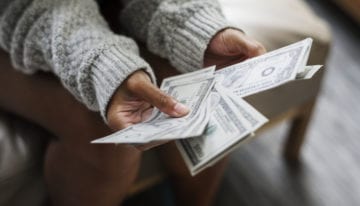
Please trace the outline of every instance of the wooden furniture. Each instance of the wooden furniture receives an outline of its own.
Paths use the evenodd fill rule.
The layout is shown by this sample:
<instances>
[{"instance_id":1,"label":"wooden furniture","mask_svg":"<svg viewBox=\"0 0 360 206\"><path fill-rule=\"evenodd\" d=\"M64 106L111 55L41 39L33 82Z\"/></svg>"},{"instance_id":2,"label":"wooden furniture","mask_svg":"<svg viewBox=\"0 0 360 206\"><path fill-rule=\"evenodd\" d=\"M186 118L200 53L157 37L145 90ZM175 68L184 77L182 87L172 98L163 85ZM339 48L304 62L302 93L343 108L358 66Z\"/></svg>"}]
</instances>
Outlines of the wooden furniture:
<instances>
[{"instance_id":1,"label":"wooden furniture","mask_svg":"<svg viewBox=\"0 0 360 206\"><path fill-rule=\"evenodd\" d=\"M332 0L338 5L346 12L360 25L360 0Z\"/></svg>"}]
</instances>

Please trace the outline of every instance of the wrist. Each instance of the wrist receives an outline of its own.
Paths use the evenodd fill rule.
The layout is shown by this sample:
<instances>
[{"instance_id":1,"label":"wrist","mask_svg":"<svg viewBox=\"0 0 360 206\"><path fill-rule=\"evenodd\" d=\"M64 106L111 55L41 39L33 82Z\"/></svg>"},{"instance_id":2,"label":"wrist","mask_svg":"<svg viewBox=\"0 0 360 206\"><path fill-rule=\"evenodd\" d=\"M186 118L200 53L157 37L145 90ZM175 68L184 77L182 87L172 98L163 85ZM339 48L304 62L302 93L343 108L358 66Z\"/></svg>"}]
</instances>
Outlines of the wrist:
<instances>
[{"instance_id":1,"label":"wrist","mask_svg":"<svg viewBox=\"0 0 360 206\"><path fill-rule=\"evenodd\" d=\"M93 104L96 104L99 109L101 114L106 122L106 116L109 103L113 96L117 91L122 84L130 75L139 70L145 71L152 81L155 82L155 76L149 64L142 59L138 54L130 51L119 48L115 46L110 47L103 51L93 63L92 66L92 85L86 85L90 88L93 87L95 91L96 97Z\"/></svg>"}]
</instances>

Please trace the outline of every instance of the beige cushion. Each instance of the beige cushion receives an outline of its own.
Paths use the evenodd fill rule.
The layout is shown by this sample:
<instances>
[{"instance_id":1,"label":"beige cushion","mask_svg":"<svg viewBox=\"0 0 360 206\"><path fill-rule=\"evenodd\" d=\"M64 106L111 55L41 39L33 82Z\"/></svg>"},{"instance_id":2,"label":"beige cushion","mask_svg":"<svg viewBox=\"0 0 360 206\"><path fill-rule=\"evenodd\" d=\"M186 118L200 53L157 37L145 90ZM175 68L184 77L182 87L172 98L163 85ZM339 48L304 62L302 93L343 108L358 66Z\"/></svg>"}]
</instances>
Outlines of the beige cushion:
<instances>
[{"instance_id":1,"label":"beige cushion","mask_svg":"<svg viewBox=\"0 0 360 206\"><path fill-rule=\"evenodd\" d=\"M225 15L228 20L243 30L248 34L264 44L267 49L270 50L277 48L302 39L306 37L313 37L317 43L325 44L329 44L330 40L330 33L327 26L324 21L317 17L304 1L300 0L219 0Z\"/></svg>"}]
</instances>

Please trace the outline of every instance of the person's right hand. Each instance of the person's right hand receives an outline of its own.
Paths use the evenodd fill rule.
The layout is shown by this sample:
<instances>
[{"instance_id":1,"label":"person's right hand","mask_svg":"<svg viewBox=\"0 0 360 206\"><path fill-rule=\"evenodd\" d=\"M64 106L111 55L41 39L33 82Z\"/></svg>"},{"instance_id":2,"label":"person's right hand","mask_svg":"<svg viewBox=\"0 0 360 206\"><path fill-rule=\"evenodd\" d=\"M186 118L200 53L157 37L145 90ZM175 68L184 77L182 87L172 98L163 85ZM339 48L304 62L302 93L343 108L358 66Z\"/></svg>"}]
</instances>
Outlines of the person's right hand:
<instances>
[{"instance_id":1,"label":"person's right hand","mask_svg":"<svg viewBox=\"0 0 360 206\"><path fill-rule=\"evenodd\" d=\"M129 76L119 87L110 101L107 112L107 121L111 129L116 130L124 129L129 126L146 120L151 114L153 107L157 107L161 111L173 117L182 117L189 113L189 109L184 105L178 102L173 98L162 91L155 85L151 81L149 76L144 70L138 70Z\"/></svg>"}]
</instances>

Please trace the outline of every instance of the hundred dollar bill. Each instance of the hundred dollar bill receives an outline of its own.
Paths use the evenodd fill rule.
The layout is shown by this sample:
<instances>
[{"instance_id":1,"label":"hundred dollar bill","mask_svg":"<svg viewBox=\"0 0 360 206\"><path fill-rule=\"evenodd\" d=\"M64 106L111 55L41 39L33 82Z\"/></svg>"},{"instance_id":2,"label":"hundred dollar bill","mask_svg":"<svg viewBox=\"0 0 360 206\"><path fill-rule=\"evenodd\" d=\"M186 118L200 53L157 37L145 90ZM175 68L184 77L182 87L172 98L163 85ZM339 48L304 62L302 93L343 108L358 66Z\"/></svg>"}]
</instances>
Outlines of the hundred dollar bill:
<instances>
[{"instance_id":1,"label":"hundred dollar bill","mask_svg":"<svg viewBox=\"0 0 360 206\"><path fill-rule=\"evenodd\" d=\"M177 140L176 144L184 160L192 175L194 175L206 168L214 164L223 157L229 153L248 137L258 128L268 121L267 119L243 100L237 97L230 98L228 95L234 95L222 90L216 85L209 98L211 99L213 111L209 122L204 133L199 137Z\"/></svg>"},{"instance_id":2,"label":"hundred dollar bill","mask_svg":"<svg viewBox=\"0 0 360 206\"><path fill-rule=\"evenodd\" d=\"M241 63L230 66L216 72L216 77L222 86L233 91L237 96L243 97L279 86L295 79L298 72L302 72L305 67L309 54L312 42L309 38L296 43L248 60Z\"/></svg>"},{"instance_id":3,"label":"hundred dollar bill","mask_svg":"<svg viewBox=\"0 0 360 206\"><path fill-rule=\"evenodd\" d=\"M206 102L208 95L213 87L215 80L214 76L207 76L209 77L199 79L185 83L177 82L176 84L172 84L166 88L165 92L190 108L190 112L187 116L180 118L173 118L157 110L148 121L133 125L110 135L93 141L92 143L146 143L154 141L167 140L197 136L203 133L207 122L206 115ZM190 134L188 131L189 125L196 125L197 125L196 129L192 129ZM199 123L198 119L204 119ZM184 131L187 131L185 136Z\"/></svg>"}]
</instances>

